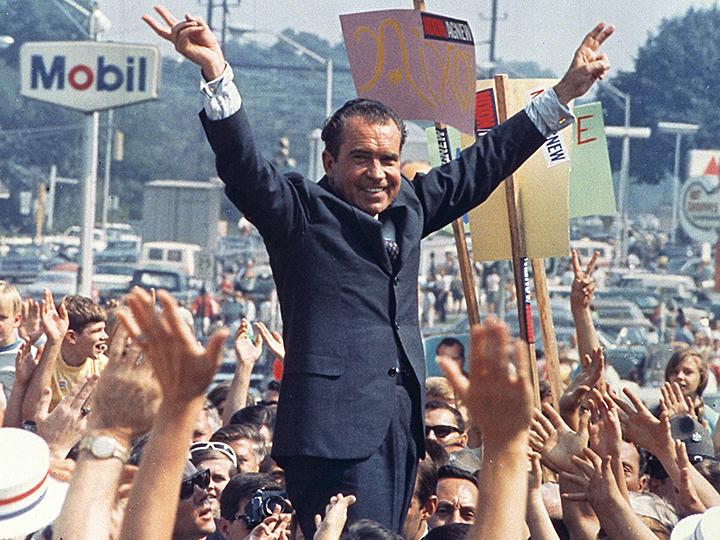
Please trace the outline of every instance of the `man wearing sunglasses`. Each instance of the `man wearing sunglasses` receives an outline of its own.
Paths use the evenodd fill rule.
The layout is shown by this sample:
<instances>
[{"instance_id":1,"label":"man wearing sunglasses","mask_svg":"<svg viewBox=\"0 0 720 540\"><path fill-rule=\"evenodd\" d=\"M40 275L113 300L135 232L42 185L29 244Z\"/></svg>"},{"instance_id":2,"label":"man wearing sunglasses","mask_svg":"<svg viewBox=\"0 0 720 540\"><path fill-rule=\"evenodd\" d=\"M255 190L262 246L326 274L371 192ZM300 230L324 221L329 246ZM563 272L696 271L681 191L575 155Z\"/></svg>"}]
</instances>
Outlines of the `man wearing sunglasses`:
<instances>
[{"instance_id":1,"label":"man wearing sunglasses","mask_svg":"<svg viewBox=\"0 0 720 540\"><path fill-rule=\"evenodd\" d=\"M237 460L234 451L228 444L221 442L211 442L199 441L191 445L190 450L191 462L199 469L207 469L210 474L209 484L207 489L212 509L214 519L220 518L220 498L223 490L231 478L237 474Z\"/></svg>"},{"instance_id":2,"label":"man wearing sunglasses","mask_svg":"<svg viewBox=\"0 0 720 540\"><path fill-rule=\"evenodd\" d=\"M212 512L212 506L207 491L210 484L211 474L209 469L198 469L188 460L183 471L179 500L173 532L172 540L201 540L216 532L216 527Z\"/></svg>"},{"instance_id":3,"label":"man wearing sunglasses","mask_svg":"<svg viewBox=\"0 0 720 540\"><path fill-rule=\"evenodd\" d=\"M452 452L465 449L467 445L468 436L465 430L465 422L460 412L456 409L445 402L437 401L431 401L426 403L425 410L425 434L427 439L435 440L443 446L449 453Z\"/></svg>"}]
</instances>

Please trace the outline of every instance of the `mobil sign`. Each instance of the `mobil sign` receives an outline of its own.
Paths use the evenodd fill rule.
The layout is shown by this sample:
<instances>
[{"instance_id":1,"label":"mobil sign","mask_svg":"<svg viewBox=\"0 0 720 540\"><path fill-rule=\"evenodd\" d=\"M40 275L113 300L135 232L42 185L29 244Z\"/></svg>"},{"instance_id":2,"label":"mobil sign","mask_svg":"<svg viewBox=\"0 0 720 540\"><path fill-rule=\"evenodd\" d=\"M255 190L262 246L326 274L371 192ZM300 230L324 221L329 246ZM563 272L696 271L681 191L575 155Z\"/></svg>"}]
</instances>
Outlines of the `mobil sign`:
<instances>
[{"instance_id":1,"label":"mobil sign","mask_svg":"<svg viewBox=\"0 0 720 540\"><path fill-rule=\"evenodd\" d=\"M96 111L156 99L158 95L160 58L158 49L152 46L86 41L67 42L44 42L26 43L21 48L21 94L27 97L87 112Z\"/></svg>"}]
</instances>

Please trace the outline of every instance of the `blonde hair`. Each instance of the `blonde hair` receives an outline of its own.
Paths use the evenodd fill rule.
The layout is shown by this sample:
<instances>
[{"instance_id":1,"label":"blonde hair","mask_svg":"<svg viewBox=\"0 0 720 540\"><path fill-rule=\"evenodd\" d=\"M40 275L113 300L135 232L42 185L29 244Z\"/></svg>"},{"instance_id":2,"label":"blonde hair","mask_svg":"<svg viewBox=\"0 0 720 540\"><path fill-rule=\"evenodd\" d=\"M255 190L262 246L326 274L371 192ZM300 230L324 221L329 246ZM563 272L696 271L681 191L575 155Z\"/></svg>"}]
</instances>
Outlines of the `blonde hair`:
<instances>
[{"instance_id":1,"label":"blonde hair","mask_svg":"<svg viewBox=\"0 0 720 540\"><path fill-rule=\"evenodd\" d=\"M455 401L455 396L454 391L448 380L445 377L428 377L425 382L425 396L427 401L442 401L454 403Z\"/></svg>"},{"instance_id":2,"label":"blonde hair","mask_svg":"<svg viewBox=\"0 0 720 540\"><path fill-rule=\"evenodd\" d=\"M22 305L21 297L17 289L11 284L5 281L0 280L0 302L9 302L12 306L15 315L21 313Z\"/></svg>"}]
</instances>

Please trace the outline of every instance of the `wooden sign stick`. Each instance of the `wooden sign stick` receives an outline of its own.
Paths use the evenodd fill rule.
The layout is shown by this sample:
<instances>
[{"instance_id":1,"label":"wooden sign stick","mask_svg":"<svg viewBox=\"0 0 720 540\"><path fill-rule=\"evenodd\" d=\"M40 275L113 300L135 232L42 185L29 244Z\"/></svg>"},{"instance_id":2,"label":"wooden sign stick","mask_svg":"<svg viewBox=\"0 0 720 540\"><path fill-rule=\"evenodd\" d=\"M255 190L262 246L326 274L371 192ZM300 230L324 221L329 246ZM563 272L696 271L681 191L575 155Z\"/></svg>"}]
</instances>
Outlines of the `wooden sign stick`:
<instances>
[{"instance_id":1,"label":"wooden sign stick","mask_svg":"<svg viewBox=\"0 0 720 540\"><path fill-rule=\"evenodd\" d=\"M474 281L474 277L462 219L458 218L452 224L459 265L467 309L469 325L480 324L480 318ZM441 163L444 164L450 162L453 158L448 133L445 125L439 122L435 122L435 127ZM413 0L414 9L425 12L425 0Z\"/></svg>"},{"instance_id":2,"label":"wooden sign stick","mask_svg":"<svg viewBox=\"0 0 720 540\"><path fill-rule=\"evenodd\" d=\"M525 252L524 239L520 229L520 218L516 202L517 186L516 188L514 175L510 175L504 182L511 241L512 257L516 291L517 305L521 339L525 342L530 363L531 378L533 386L535 406L540 407L539 385L531 302L530 300L528 262L527 257L523 256ZM498 119L501 124L508 118L506 94L507 75L498 75L494 77L497 100Z\"/></svg>"},{"instance_id":3,"label":"wooden sign stick","mask_svg":"<svg viewBox=\"0 0 720 540\"><path fill-rule=\"evenodd\" d=\"M559 411L559 401L562 394L562 389L557 342L551 311L547 282L544 259L531 258L533 273L533 280L535 284L535 292L543 336L544 352L546 360L546 370L549 379L553 405L555 409Z\"/></svg>"}]
</instances>

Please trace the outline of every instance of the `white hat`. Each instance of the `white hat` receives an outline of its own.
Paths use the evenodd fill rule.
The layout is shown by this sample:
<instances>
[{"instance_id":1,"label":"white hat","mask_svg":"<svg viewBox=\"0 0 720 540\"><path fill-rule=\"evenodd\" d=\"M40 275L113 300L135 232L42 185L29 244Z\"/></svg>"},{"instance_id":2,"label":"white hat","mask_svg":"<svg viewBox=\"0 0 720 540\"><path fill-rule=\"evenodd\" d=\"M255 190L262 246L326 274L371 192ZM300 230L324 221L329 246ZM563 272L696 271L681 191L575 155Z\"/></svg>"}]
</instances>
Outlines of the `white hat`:
<instances>
[{"instance_id":1,"label":"white hat","mask_svg":"<svg viewBox=\"0 0 720 540\"><path fill-rule=\"evenodd\" d=\"M25 430L14 428L0 428L0 462L2 469L0 476L0 538L4 539L27 535L48 525L59 515L68 488L68 484L57 481L49 476L49 449L47 444L40 436Z\"/></svg>"},{"instance_id":2,"label":"white hat","mask_svg":"<svg viewBox=\"0 0 720 540\"><path fill-rule=\"evenodd\" d=\"M710 540L717 539L720 531L720 507L713 507L700 514L691 515L681 520L674 528L671 535L671 540Z\"/></svg>"}]
</instances>

